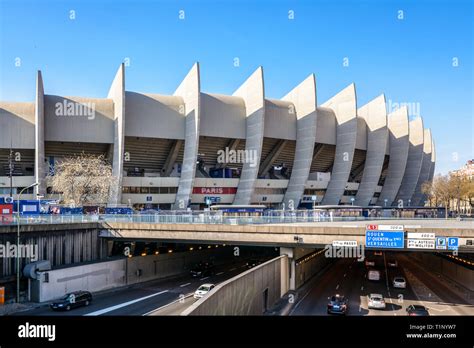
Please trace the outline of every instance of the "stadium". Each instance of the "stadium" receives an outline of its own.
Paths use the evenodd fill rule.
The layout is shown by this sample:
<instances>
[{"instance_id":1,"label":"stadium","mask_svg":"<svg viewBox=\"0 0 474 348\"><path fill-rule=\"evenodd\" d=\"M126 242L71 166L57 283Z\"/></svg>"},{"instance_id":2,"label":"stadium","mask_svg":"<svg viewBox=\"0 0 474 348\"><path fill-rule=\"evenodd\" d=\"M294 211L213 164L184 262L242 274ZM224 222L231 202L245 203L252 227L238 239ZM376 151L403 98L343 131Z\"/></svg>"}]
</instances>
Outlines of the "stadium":
<instances>
[{"instance_id":1,"label":"stadium","mask_svg":"<svg viewBox=\"0 0 474 348\"><path fill-rule=\"evenodd\" d=\"M202 209L214 204L253 205L287 209L329 205L352 205L366 207L424 206L426 198L421 191L422 184L433 178L435 163L435 148L430 130L424 128L422 117L410 119L407 107L401 107L388 114L384 94L361 106L357 105L355 85L351 84L324 103L317 103L316 76L309 76L280 100L265 98L263 69L259 67L231 96L200 91L200 65L196 63L171 95L126 91L124 63L120 66L106 98L69 97L45 94L42 74L38 70L36 78L36 96L33 102L0 102L0 197L10 196L10 176L14 194L38 181L38 187L25 192L24 199L36 199L37 195L54 199L45 180L49 168L65 156L76 154L104 154L112 165L114 176L118 178L116 186L110 192L108 205L167 210ZM11 167L11 152L15 160Z\"/></svg>"}]
</instances>

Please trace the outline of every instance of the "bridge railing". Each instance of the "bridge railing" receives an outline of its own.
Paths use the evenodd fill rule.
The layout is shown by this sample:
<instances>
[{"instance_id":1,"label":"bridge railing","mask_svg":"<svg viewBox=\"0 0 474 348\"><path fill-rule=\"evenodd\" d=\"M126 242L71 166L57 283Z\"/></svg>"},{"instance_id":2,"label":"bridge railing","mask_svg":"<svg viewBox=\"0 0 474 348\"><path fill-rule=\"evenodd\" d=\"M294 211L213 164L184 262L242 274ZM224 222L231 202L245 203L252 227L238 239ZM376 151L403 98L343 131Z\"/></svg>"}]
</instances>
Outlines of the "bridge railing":
<instances>
[{"instance_id":1,"label":"bridge railing","mask_svg":"<svg viewBox=\"0 0 474 348\"><path fill-rule=\"evenodd\" d=\"M24 216L20 217L20 224L24 225L43 224L85 223L98 222L119 222L142 223L181 224L216 224L237 225L260 224L277 224L300 223L323 222L352 221L396 220L403 219L414 219L425 220L429 218L407 218L385 217L341 216L329 216L305 214L300 214L289 212L284 212L277 214L258 216L226 216L213 212L194 212L174 213L161 213L145 215L139 214L125 215L50 215ZM7 219L0 219L0 225L17 225L17 215L9 215ZM443 218L439 218L440 221L447 221ZM474 219L462 219L472 221Z\"/></svg>"}]
</instances>

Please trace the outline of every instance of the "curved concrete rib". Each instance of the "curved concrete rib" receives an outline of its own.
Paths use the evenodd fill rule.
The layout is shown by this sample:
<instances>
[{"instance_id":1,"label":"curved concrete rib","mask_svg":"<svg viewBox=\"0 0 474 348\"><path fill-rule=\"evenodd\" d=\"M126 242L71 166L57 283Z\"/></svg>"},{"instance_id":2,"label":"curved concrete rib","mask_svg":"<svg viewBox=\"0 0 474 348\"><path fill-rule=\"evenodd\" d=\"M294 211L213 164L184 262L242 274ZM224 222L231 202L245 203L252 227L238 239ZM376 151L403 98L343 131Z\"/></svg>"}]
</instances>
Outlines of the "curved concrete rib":
<instances>
[{"instance_id":1,"label":"curved concrete rib","mask_svg":"<svg viewBox=\"0 0 474 348\"><path fill-rule=\"evenodd\" d=\"M199 63L195 63L189 72L176 90L173 95L182 97L184 102L185 116L185 139L183 161L175 203L173 209L187 209L190 202L195 174L199 143L200 111L200 76Z\"/></svg>"},{"instance_id":2,"label":"curved concrete rib","mask_svg":"<svg viewBox=\"0 0 474 348\"><path fill-rule=\"evenodd\" d=\"M321 204L326 205L337 205L342 197L350 174L355 149L357 134L357 113L355 85L351 84L328 101L320 106L323 108L328 108L333 110L337 121L336 130L336 147L334 163L327 189Z\"/></svg>"},{"instance_id":3,"label":"curved concrete rib","mask_svg":"<svg viewBox=\"0 0 474 348\"><path fill-rule=\"evenodd\" d=\"M113 154L112 173L115 178L115 181L111 188L111 193L109 197L109 204L116 205L121 203L121 187L123 167L124 149L125 103L125 70L123 62L119 68L110 88L107 98L113 100L114 106L114 135Z\"/></svg>"},{"instance_id":4,"label":"curved concrete rib","mask_svg":"<svg viewBox=\"0 0 474 348\"><path fill-rule=\"evenodd\" d=\"M410 143L407 162L405 171L399 191L396 198L397 204L403 203L404 206L413 206L411 199L414 193L420 175L423 157L424 131L422 118L419 117L409 123L409 141Z\"/></svg>"},{"instance_id":5,"label":"curved concrete rib","mask_svg":"<svg viewBox=\"0 0 474 348\"><path fill-rule=\"evenodd\" d=\"M408 111L406 106L404 106L388 115L387 121L389 133L389 154L390 156L387 175L380 195L376 205L391 206L399 190L404 174L408 157L409 141L409 132Z\"/></svg>"},{"instance_id":6,"label":"curved concrete rib","mask_svg":"<svg viewBox=\"0 0 474 348\"><path fill-rule=\"evenodd\" d=\"M381 95L358 109L358 116L365 120L367 127L367 148L366 159L363 173L354 204L361 206L368 206L373 197L379 181L383 166L388 138L387 117L385 100L385 96Z\"/></svg>"},{"instance_id":7,"label":"curved concrete rib","mask_svg":"<svg viewBox=\"0 0 474 348\"><path fill-rule=\"evenodd\" d=\"M432 143L431 132L429 129L425 129L424 132L423 155L421 169L417 184L413 195L411 201L413 206L424 206L424 201L426 197L422 192L422 185L429 180L430 174L431 163L432 149Z\"/></svg>"},{"instance_id":8,"label":"curved concrete rib","mask_svg":"<svg viewBox=\"0 0 474 348\"><path fill-rule=\"evenodd\" d=\"M246 143L245 148L246 154L236 194L233 204L238 205L246 205L250 204L253 196L259 169L264 133L265 104L264 87L263 68L259 67L232 95L240 97L245 101L246 117Z\"/></svg>"},{"instance_id":9,"label":"curved concrete rib","mask_svg":"<svg viewBox=\"0 0 474 348\"><path fill-rule=\"evenodd\" d=\"M316 86L316 80L314 74L312 74L302 82L284 97L282 99L286 101L290 101L295 106L297 124L296 141L296 146L292 172L286 192L283 200L285 207L297 209L303 195L306 182L308 178L312 161L316 135L317 109Z\"/></svg>"},{"instance_id":10,"label":"curved concrete rib","mask_svg":"<svg viewBox=\"0 0 474 348\"><path fill-rule=\"evenodd\" d=\"M41 71L37 71L36 82L35 109L35 182L40 183L35 189L36 194L41 195L46 195L46 189L45 180L47 172L45 166L45 144L44 137L45 133L44 108L44 89L42 75Z\"/></svg>"}]
</instances>

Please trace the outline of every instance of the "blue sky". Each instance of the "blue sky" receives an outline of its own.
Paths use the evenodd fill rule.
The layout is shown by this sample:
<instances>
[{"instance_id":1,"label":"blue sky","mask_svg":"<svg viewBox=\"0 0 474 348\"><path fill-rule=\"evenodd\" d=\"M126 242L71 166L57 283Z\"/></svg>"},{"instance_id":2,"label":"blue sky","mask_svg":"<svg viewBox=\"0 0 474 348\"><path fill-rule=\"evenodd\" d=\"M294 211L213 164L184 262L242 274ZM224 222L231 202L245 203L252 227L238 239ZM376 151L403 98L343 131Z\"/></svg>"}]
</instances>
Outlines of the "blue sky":
<instances>
[{"instance_id":1,"label":"blue sky","mask_svg":"<svg viewBox=\"0 0 474 348\"><path fill-rule=\"evenodd\" d=\"M126 90L163 94L172 93L195 61L201 63L201 89L206 92L230 94L261 64L264 68L266 97L279 99L311 73L316 73L318 104L323 102L351 83L355 82L359 107L383 92L391 103L418 103L425 127L432 129L437 149L437 172L445 173L462 165L474 156L473 91L473 2L469 0L439 0L383 1L379 0L303 1L299 0L275 1L228 0L214 1L89 0L73 1L46 0L42 1L0 0L0 101L33 101L35 90L35 70L42 69L46 94L105 97L118 66L126 57L131 62L126 72ZM240 66L234 67L234 58L239 58ZM345 57L349 59L349 66L342 66ZM180 10L184 10L185 20L179 18ZM289 19L289 11L294 11L294 19ZM22 60L20 66L15 66L18 57ZM71 10L75 12L75 19L70 19ZM458 67L453 66L453 59L457 59Z\"/></svg>"}]
</instances>

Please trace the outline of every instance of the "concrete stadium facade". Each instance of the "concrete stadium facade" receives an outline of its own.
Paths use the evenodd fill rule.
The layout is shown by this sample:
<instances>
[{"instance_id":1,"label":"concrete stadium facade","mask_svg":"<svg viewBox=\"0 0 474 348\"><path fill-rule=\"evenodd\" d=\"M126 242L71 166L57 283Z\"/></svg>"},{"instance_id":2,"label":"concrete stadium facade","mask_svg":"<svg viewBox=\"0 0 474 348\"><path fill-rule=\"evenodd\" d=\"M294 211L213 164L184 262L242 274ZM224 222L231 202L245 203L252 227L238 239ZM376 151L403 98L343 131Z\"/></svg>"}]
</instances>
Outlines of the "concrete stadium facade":
<instances>
[{"instance_id":1,"label":"concrete stadium facade","mask_svg":"<svg viewBox=\"0 0 474 348\"><path fill-rule=\"evenodd\" d=\"M379 205L384 206L423 205L422 183L433 178L436 155L431 130L423 128L423 121L419 117L409 121L408 110L404 106L387 115L385 96L381 95L358 108L355 83L350 85L324 103L317 104L316 77L312 74L280 100L266 98L263 68L259 67L231 96L204 92L200 88L200 68L197 62L171 95L127 91L125 87L125 65L119 67L106 98L65 97L45 94L42 74L38 70L36 78L36 96L34 102L0 102L0 196L8 196L10 188L8 160L11 148L15 156L13 181L14 193L36 181L40 183L35 192L26 193L25 198L35 199L36 194L51 196L45 180L48 168L65 156L81 153L104 154L112 165L117 184L111 190L108 204L113 205L134 205L165 209L201 208L211 203L243 205L260 204L276 207L296 208L300 206L352 204L362 206Z\"/></svg>"}]
</instances>

